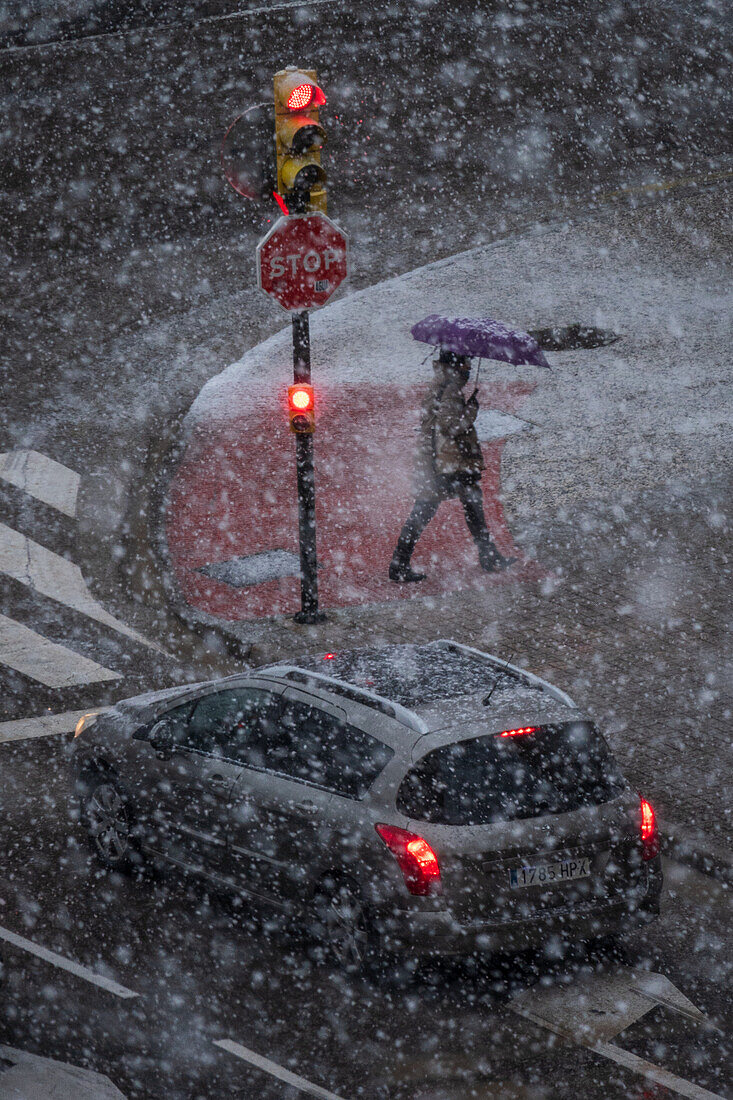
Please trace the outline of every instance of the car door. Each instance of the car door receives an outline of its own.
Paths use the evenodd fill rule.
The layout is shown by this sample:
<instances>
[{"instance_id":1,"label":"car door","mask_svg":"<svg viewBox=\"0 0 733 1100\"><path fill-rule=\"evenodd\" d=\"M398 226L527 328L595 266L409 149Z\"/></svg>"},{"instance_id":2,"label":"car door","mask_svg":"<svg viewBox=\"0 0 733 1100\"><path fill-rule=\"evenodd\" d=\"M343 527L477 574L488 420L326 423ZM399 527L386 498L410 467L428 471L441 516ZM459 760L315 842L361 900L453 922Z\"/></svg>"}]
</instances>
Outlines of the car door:
<instances>
[{"instance_id":1,"label":"car door","mask_svg":"<svg viewBox=\"0 0 733 1100\"><path fill-rule=\"evenodd\" d=\"M226 836L228 820L229 795L241 772L241 765L226 755L225 748L244 717L249 701L250 688L229 688L205 694L193 703L162 716L146 733L148 757L154 756L154 764L148 766L147 821L156 823L148 832L148 845L172 861L186 868L217 876L226 873Z\"/></svg>"},{"instance_id":2,"label":"car door","mask_svg":"<svg viewBox=\"0 0 733 1100\"><path fill-rule=\"evenodd\" d=\"M233 868L244 888L289 908L302 894L313 872L327 856L333 825L329 810L331 801L330 732L345 722L345 710L290 687L283 696L276 719L261 727L259 738L251 740L240 757L247 763L232 793L230 820L229 850Z\"/></svg>"}]
</instances>

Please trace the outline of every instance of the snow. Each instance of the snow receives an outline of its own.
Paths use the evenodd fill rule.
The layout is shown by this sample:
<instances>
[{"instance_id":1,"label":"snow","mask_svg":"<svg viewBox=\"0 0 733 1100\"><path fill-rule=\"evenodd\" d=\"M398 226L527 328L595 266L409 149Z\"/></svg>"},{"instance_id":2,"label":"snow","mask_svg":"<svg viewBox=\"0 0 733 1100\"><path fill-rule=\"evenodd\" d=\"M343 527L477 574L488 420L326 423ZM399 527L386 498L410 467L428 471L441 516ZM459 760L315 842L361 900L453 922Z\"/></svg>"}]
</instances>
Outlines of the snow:
<instances>
[{"instance_id":1,"label":"snow","mask_svg":"<svg viewBox=\"0 0 733 1100\"><path fill-rule=\"evenodd\" d=\"M335 301L311 315L312 368L315 388L336 393L340 383L416 384L430 378L429 352L410 338L410 327L429 312L492 316L520 329L578 321L620 333L622 338L607 347L551 354L552 371L483 362L481 379L520 379L537 384L522 410L536 431L519 431L516 423L499 424L496 411L481 410L491 439L500 428L515 430L507 449L517 466L516 496L520 498L529 472L534 486L525 506L564 504L570 495L596 497L618 492L620 486L668 477L684 468L692 479L729 452L724 438L731 411L727 354L732 294L726 269L712 260L701 270L665 251L664 239L638 241L634 225L609 215L570 232L563 223L550 225L433 263ZM227 417L232 408L269 403L291 381L291 332L288 326L248 352L205 386L187 416L186 428ZM577 461L584 464L584 476L578 476Z\"/></svg>"}]
</instances>

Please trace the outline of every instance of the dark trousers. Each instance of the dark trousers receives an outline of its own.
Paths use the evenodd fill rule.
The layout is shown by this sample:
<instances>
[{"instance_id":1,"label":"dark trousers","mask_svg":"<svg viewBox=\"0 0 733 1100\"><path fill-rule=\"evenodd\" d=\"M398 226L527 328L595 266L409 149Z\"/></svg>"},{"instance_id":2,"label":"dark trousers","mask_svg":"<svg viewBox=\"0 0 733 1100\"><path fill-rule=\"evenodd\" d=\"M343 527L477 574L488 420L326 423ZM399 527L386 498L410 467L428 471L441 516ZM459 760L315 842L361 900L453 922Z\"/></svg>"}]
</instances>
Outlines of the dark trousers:
<instances>
[{"instance_id":1,"label":"dark trousers","mask_svg":"<svg viewBox=\"0 0 733 1100\"><path fill-rule=\"evenodd\" d=\"M492 540L485 519L480 481L452 479L447 486L450 496L456 496L461 502L468 528L477 547L481 566L491 565L502 558ZM416 544L429 522L435 515L443 498L436 496L417 499L410 514L401 531L394 554L393 560L401 565L408 565Z\"/></svg>"}]
</instances>

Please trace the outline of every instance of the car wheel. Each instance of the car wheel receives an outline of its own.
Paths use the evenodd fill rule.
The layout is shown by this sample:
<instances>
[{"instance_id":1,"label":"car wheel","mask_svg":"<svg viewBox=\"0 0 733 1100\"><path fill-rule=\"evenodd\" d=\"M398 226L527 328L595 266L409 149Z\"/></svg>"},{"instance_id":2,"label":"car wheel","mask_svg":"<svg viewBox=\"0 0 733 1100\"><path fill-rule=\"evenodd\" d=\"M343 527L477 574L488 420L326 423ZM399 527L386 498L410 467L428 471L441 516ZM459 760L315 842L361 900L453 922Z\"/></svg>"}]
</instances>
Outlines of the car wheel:
<instances>
[{"instance_id":1,"label":"car wheel","mask_svg":"<svg viewBox=\"0 0 733 1100\"><path fill-rule=\"evenodd\" d=\"M84 798L83 813L87 834L97 857L105 866L113 870L126 871L131 867L132 847L131 827L132 818L129 798L116 780L106 776L100 778L90 789Z\"/></svg>"},{"instance_id":2,"label":"car wheel","mask_svg":"<svg viewBox=\"0 0 733 1100\"><path fill-rule=\"evenodd\" d=\"M347 971L354 972L365 968L374 959L374 943L368 928L365 908L356 887L350 883L341 881L324 885L315 898L315 909L317 924L317 938L337 964Z\"/></svg>"}]
</instances>

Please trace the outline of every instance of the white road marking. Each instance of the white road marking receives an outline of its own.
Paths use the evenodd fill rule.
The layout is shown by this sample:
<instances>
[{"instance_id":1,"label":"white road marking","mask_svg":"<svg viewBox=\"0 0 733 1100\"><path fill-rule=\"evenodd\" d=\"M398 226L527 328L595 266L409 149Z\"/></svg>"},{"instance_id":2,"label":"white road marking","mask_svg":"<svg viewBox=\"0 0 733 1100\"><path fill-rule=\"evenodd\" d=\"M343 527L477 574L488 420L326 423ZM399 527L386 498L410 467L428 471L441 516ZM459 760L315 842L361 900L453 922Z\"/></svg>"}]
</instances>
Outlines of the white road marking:
<instances>
[{"instance_id":1,"label":"white road marking","mask_svg":"<svg viewBox=\"0 0 733 1100\"><path fill-rule=\"evenodd\" d=\"M585 1044L610 1040L660 1004L684 1014L699 1022L704 1020L703 1014L663 975L620 968L610 973L599 973L580 977L570 985L533 987L519 994L512 1002L513 1010L547 1028L555 1030Z\"/></svg>"},{"instance_id":2,"label":"white road marking","mask_svg":"<svg viewBox=\"0 0 733 1100\"><path fill-rule=\"evenodd\" d=\"M142 644L162 652L158 645L148 640L109 613L91 594L78 566L0 522L0 571L41 594L62 603L76 611Z\"/></svg>"},{"instance_id":3,"label":"white road marking","mask_svg":"<svg viewBox=\"0 0 733 1100\"><path fill-rule=\"evenodd\" d=\"M695 1005L663 975L620 968L613 973L586 975L569 986L532 987L513 999L511 1007L520 1015L574 1043L623 1065L627 1068L692 1100L724 1100L718 1096L608 1041L660 1004L686 1016L695 1022L702 1022L706 1018Z\"/></svg>"},{"instance_id":4,"label":"white road marking","mask_svg":"<svg viewBox=\"0 0 733 1100\"><path fill-rule=\"evenodd\" d=\"M41 715L34 717L8 721L0 723L0 743L4 743L41 737L70 733L75 730L77 724L82 717L89 713L89 708L85 710ZM108 708L98 708L99 714Z\"/></svg>"},{"instance_id":5,"label":"white road marking","mask_svg":"<svg viewBox=\"0 0 733 1100\"><path fill-rule=\"evenodd\" d=\"M0 662L33 679L53 688L121 679L121 675L59 644L53 642L0 613Z\"/></svg>"},{"instance_id":6,"label":"white road marking","mask_svg":"<svg viewBox=\"0 0 733 1100\"><path fill-rule=\"evenodd\" d=\"M17 450L0 454L0 477L19 488L40 501L73 518L76 514L76 504L80 478L78 473L43 454L33 450Z\"/></svg>"},{"instance_id":7,"label":"white road marking","mask_svg":"<svg viewBox=\"0 0 733 1100\"><path fill-rule=\"evenodd\" d=\"M138 994L114 981L96 973L92 970L65 957L36 944L32 941L0 926L0 938L21 950L28 952L58 968L66 971L120 998L125 999L136 998Z\"/></svg>"},{"instance_id":8,"label":"white road marking","mask_svg":"<svg viewBox=\"0 0 733 1100\"><path fill-rule=\"evenodd\" d=\"M614 1044L600 1042L588 1048L617 1063L647 1079L691 1100L726 1100L719 1094L715 1094L664 1069Z\"/></svg>"},{"instance_id":9,"label":"white road marking","mask_svg":"<svg viewBox=\"0 0 733 1100\"><path fill-rule=\"evenodd\" d=\"M231 1053L261 1070L311 1096L326 1100L344 1100L335 1094L312 1083L234 1041L225 1039L214 1041L214 1045Z\"/></svg>"}]
</instances>

